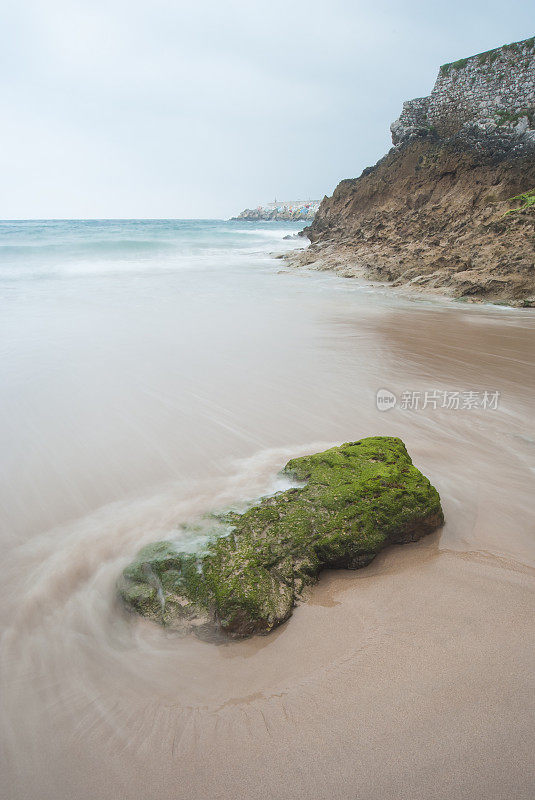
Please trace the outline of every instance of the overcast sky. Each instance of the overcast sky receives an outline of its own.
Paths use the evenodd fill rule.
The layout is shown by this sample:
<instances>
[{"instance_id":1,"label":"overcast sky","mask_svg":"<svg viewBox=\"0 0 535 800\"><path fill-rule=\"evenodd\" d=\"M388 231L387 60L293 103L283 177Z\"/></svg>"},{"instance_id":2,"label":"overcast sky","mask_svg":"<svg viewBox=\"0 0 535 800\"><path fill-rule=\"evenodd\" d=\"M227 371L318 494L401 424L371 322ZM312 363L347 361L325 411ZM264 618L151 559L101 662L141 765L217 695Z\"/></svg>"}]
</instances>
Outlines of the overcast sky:
<instances>
[{"instance_id":1,"label":"overcast sky","mask_svg":"<svg viewBox=\"0 0 535 800\"><path fill-rule=\"evenodd\" d=\"M319 198L330 193L341 178L355 176L385 153L390 146L389 123L400 114L402 101L429 93L441 64L535 34L535 0L449 0L440 3L429 0L201 0L83 0L9 0L3 6L0 45L2 96L0 218L141 217L223 217L273 199Z\"/></svg>"}]
</instances>

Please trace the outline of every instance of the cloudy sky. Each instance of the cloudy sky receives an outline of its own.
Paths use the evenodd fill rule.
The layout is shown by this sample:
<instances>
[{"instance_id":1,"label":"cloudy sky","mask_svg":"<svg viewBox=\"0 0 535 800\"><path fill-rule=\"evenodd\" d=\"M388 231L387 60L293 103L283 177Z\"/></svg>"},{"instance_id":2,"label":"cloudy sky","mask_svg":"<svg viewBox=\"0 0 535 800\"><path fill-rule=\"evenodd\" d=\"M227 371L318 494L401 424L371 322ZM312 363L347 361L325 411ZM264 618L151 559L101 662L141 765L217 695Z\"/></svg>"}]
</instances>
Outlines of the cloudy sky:
<instances>
[{"instance_id":1,"label":"cloudy sky","mask_svg":"<svg viewBox=\"0 0 535 800\"><path fill-rule=\"evenodd\" d=\"M535 3L531 0L449 0L440 3L429 0L180 0L7 0L3 6L0 46L2 96L0 218L141 217L223 217L274 198L319 198L330 193L341 178L355 176L383 155L390 145L389 124L400 112L403 100L430 93L440 64L535 34Z\"/></svg>"}]
</instances>

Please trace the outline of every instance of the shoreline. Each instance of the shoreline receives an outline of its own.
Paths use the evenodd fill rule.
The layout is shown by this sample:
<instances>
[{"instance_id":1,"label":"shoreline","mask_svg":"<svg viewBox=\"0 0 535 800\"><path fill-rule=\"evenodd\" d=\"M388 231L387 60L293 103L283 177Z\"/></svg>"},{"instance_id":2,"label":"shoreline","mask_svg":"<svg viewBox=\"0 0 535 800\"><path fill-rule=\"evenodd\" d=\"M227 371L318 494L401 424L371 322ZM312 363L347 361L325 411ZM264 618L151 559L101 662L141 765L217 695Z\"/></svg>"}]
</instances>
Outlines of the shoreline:
<instances>
[{"instance_id":1,"label":"shoreline","mask_svg":"<svg viewBox=\"0 0 535 800\"><path fill-rule=\"evenodd\" d=\"M501 307L505 309L514 309L529 310L535 308L535 299L525 300L490 299L483 295L456 295L453 289L443 286L431 286L419 283L417 278L405 282L400 279L392 280L380 280L371 266L358 263L358 257L348 248L341 247L334 244L316 246L310 243L307 247L293 249L281 254L275 254L274 258L281 259L289 270L309 270L313 272L329 272L342 278L359 280L371 287L385 289L408 299L427 298L450 302L455 305L468 304Z\"/></svg>"}]
</instances>

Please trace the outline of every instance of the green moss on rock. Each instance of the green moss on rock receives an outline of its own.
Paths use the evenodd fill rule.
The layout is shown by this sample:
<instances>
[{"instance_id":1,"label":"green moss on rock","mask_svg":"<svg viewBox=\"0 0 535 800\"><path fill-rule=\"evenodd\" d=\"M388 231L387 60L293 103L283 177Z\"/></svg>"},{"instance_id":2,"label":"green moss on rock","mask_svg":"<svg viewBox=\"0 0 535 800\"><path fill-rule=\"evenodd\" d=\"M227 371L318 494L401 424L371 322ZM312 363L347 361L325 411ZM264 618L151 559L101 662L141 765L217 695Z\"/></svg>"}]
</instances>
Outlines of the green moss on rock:
<instances>
[{"instance_id":1,"label":"green moss on rock","mask_svg":"<svg viewBox=\"0 0 535 800\"><path fill-rule=\"evenodd\" d=\"M442 525L443 515L438 494L425 476L414 467L402 441L396 438L373 437L335 447L324 452L290 460L283 471L306 483L300 488L294 488L263 499L241 514L233 512L213 518L222 528L201 554L180 553L172 542L158 542L143 549L123 573L119 588L124 602L138 613L179 630L214 628L236 637L268 632L288 618L304 587L315 582L323 568L357 568L365 566L387 545L417 540Z\"/></svg>"}]
</instances>

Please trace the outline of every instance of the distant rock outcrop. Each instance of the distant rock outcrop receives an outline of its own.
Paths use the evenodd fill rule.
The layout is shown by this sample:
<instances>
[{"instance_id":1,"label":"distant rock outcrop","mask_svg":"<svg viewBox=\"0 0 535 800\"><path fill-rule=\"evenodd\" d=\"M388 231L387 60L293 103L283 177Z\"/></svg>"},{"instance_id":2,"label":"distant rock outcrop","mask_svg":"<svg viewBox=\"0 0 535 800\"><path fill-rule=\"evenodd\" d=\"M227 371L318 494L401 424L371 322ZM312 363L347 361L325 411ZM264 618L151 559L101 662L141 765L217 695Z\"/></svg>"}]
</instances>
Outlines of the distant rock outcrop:
<instances>
[{"instance_id":1,"label":"distant rock outcrop","mask_svg":"<svg viewBox=\"0 0 535 800\"><path fill-rule=\"evenodd\" d=\"M313 224L304 231L313 244L305 251L294 251L289 257L292 264L338 271L347 276L357 276L446 293L456 297L470 297L528 305L535 305L535 202L535 42L533 38L442 66L431 96L405 102L401 116L391 126L394 148L373 167L365 169L360 178L341 181L331 197L323 199Z\"/></svg>"},{"instance_id":2,"label":"distant rock outcrop","mask_svg":"<svg viewBox=\"0 0 535 800\"><path fill-rule=\"evenodd\" d=\"M319 207L319 202L315 201L294 201L276 202L261 206L254 209L246 209L240 213L237 217L233 217L232 220L258 221L312 221Z\"/></svg>"}]
</instances>

